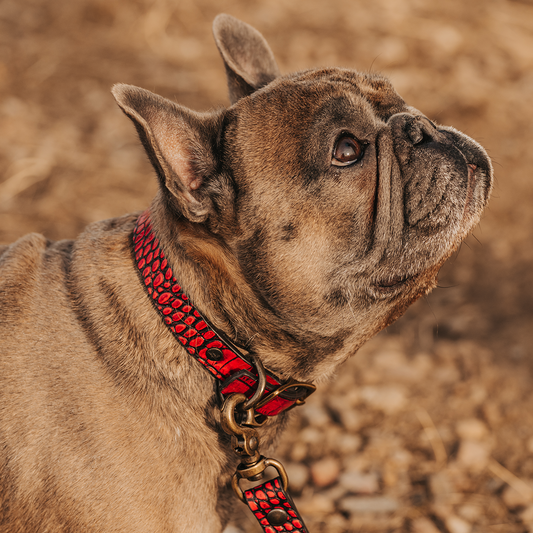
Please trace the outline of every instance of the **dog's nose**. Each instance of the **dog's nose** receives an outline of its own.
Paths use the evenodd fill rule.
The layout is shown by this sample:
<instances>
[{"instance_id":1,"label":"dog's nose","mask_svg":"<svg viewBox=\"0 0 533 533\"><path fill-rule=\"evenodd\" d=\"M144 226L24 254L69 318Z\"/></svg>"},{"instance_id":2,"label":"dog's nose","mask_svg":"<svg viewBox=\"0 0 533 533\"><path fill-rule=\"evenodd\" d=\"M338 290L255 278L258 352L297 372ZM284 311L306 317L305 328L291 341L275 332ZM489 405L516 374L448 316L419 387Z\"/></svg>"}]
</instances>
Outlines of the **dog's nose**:
<instances>
[{"instance_id":1,"label":"dog's nose","mask_svg":"<svg viewBox=\"0 0 533 533\"><path fill-rule=\"evenodd\" d=\"M409 145L414 146L433 141L438 142L443 140L443 135L437 128L433 122L423 115L415 115L408 113L400 113L392 116L387 123L391 129L396 140L405 139Z\"/></svg>"}]
</instances>

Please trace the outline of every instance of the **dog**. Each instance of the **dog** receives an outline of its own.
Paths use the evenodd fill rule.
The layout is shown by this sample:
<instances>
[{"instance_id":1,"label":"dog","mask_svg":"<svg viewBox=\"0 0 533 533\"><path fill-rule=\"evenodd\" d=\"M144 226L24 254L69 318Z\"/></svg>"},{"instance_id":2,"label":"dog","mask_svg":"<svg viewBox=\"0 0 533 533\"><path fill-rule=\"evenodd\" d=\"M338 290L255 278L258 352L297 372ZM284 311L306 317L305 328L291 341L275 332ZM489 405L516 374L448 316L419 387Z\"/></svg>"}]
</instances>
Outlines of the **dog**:
<instances>
[{"instance_id":1,"label":"dog","mask_svg":"<svg viewBox=\"0 0 533 533\"><path fill-rule=\"evenodd\" d=\"M239 460L220 411L220 388L215 392L216 359L240 350L256 362L241 373L242 382L258 377L260 362L267 370L267 393L272 394L273 382L302 384L324 380L368 339L398 318L408 306L435 286L439 268L479 220L492 188L492 167L482 146L451 127L437 125L402 99L384 76L337 68L314 69L281 76L270 47L258 31L226 14L217 16L213 33L225 66L231 107L206 113L195 112L142 89L120 84L112 89L119 106L132 121L159 180L159 190L148 211L91 224L77 239L52 242L34 233L0 249L0 532L218 532L224 528L236 503L231 481ZM272 445L287 419L285 410L256 430L263 448ZM206 359L202 328L221 339ZM189 330L175 318L186 307L196 329ZM277 400L293 403L287 386Z\"/></svg>"}]
</instances>

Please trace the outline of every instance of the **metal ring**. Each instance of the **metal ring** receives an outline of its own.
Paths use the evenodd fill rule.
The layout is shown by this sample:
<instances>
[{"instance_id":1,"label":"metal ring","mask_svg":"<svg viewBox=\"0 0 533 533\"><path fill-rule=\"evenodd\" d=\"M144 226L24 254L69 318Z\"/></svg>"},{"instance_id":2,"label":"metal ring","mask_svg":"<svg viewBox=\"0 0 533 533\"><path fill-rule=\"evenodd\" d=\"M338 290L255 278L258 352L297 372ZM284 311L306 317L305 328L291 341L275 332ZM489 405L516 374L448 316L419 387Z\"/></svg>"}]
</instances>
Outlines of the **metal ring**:
<instances>
[{"instance_id":1,"label":"metal ring","mask_svg":"<svg viewBox=\"0 0 533 533\"><path fill-rule=\"evenodd\" d=\"M287 492L289 484L288 476L284 467L280 462L274 459L269 458L265 458L263 461L266 467L270 466L274 467L277 471L281 479L284 492ZM237 469L232 478L231 483L233 490L236 495L242 502L246 503L243 491L240 487L239 482L242 477Z\"/></svg>"},{"instance_id":2,"label":"metal ring","mask_svg":"<svg viewBox=\"0 0 533 533\"><path fill-rule=\"evenodd\" d=\"M227 397L221 409L221 424L225 432L230 435L240 435L252 430L241 426L235 421L235 408L246 400L246 396L242 393L234 393Z\"/></svg>"},{"instance_id":3,"label":"metal ring","mask_svg":"<svg viewBox=\"0 0 533 533\"><path fill-rule=\"evenodd\" d=\"M274 459L270 458L265 458L264 462L267 467L270 466L274 467L277 471L281 478L282 483L284 491L287 491L289 486L289 482L287 473L283 465L278 461Z\"/></svg>"},{"instance_id":4,"label":"metal ring","mask_svg":"<svg viewBox=\"0 0 533 533\"><path fill-rule=\"evenodd\" d=\"M257 369L258 375L258 386L255 392L252 397L245 402L242 408L246 411L255 407L263 395L266 387L266 373L263 365L260 359L256 356L251 354L252 361Z\"/></svg>"},{"instance_id":5,"label":"metal ring","mask_svg":"<svg viewBox=\"0 0 533 533\"><path fill-rule=\"evenodd\" d=\"M241 478L239 477L237 471L233 476L231 482L232 488L237 497L244 503L246 503L243 492L239 485L239 481Z\"/></svg>"},{"instance_id":6,"label":"metal ring","mask_svg":"<svg viewBox=\"0 0 533 533\"><path fill-rule=\"evenodd\" d=\"M309 391L305 397L295 400L294 406L303 404L306 398L316 390L316 386L311 383L299 382L291 378L285 384L281 385L276 389L261 400L255 407L260 408L268 403L277 396L283 393L287 389L294 387L301 387Z\"/></svg>"}]
</instances>

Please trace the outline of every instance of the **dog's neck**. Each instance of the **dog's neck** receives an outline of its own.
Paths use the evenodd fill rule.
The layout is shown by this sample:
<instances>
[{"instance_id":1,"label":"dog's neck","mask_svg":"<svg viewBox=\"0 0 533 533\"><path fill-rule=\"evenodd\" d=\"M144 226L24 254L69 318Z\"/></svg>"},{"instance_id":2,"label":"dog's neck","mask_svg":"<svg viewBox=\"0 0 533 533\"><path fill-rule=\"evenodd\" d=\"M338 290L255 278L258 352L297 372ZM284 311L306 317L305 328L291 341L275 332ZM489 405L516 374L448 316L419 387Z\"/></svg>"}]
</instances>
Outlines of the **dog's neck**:
<instances>
[{"instance_id":1,"label":"dog's neck","mask_svg":"<svg viewBox=\"0 0 533 533\"><path fill-rule=\"evenodd\" d=\"M301 371L291 356L302 348L292 335L285 333L281 321L272 310L265 307L259 300L246 280L235 258L224 241L216 234L201 224L192 223L182 216L168 216L168 210L172 209L160 192L149 209L153 229L159 240L169 262L176 273L179 281L202 314L216 329L221 331L233 342L248 349L252 348L260 357L266 367L270 369L283 379L294 378L305 381L313 380L315 376L310 376Z\"/></svg>"},{"instance_id":2,"label":"dog's neck","mask_svg":"<svg viewBox=\"0 0 533 533\"><path fill-rule=\"evenodd\" d=\"M160 242L162 247L180 282L202 313L215 327L223 332L233 341L246 347L249 340L257 331L248 331L248 323L241 310L246 308L238 303L245 300L247 305L254 299L250 291L249 295L244 294L247 284L224 243L216 234L210 231L202 224L191 222L175 211L170 217L167 210L172 209L160 192L150 208L150 217L153 230ZM253 321L259 326L264 320L258 312Z\"/></svg>"},{"instance_id":3,"label":"dog's neck","mask_svg":"<svg viewBox=\"0 0 533 533\"><path fill-rule=\"evenodd\" d=\"M260 359L254 354L246 355L226 337L211 326L201 314L179 283L152 226L149 209L139 216L133 234L132 241L134 260L150 301L169 330L188 353L209 371L218 381L219 394L224 398L235 393L244 394L249 400L249 410L253 405L260 417L274 416L301 403L314 389L313 385L292 380L286 382L264 369ZM255 414L250 410L250 422L255 421Z\"/></svg>"}]
</instances>

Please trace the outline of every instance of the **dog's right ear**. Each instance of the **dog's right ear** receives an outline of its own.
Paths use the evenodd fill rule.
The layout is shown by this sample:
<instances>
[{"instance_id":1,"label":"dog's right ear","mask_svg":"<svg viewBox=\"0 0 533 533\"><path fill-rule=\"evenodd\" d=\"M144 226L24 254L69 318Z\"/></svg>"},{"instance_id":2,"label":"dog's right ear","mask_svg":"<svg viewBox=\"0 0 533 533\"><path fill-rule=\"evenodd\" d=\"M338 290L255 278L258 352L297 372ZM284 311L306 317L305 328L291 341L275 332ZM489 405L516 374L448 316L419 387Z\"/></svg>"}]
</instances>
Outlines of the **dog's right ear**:
<instances>
[{"instance_id":1,"label":"dog's right ear","mask_svg":"<svg viewBox=\"0 0 533 533\"><path fill-rule=\"evenodd\" d=\"M143 145L157 173L161 183L173 196L179 210L184 216L193 222L205 222L210 215L215 213L210 190L216 175L217 162L215 153L216 143L221 127L222 113L197 113L144 89L129 85L118 84L113 87L112 92L117 102L126 115L133 121Z\"/></svg>"},{"instance_id":2,"label":"dog's right ear","mask_svg":"<svg viewBox=\"0 0 533 533\"><path fill-rule=\"evenodd\" d=\"M220 14L215 19L213 25L213 33L217 46L225 64L230 100L233 104L243 97L247 96L256 90L266 85L280 75L279 69L269 46L263 36L251 26L227 14Z\"/></svg>"}]
</instances>

